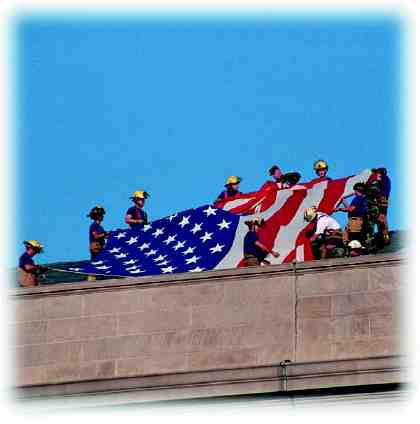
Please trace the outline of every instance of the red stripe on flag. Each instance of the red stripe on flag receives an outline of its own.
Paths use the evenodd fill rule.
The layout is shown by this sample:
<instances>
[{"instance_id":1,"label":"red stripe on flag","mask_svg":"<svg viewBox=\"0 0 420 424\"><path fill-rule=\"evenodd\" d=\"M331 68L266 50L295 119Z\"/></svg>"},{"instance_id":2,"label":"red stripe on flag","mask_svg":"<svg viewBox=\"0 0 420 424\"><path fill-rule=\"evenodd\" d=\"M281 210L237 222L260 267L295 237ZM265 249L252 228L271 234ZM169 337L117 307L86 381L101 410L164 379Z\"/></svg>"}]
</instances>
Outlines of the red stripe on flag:
<instances>
[{"instance_id":1,"label":"red stripe on flag","mask_svg":"<svg viewBox=\"0 0 420 424\"><path fill-rule=\"evenodd\" d=\"M272 249L275 240L282 226L286 226L291 222L305 197L307 196L307 191L305 190L294 191L286 201L282 207L269 218L259 232L260 239L268 248Z\"/></svg>"}]
</instances>

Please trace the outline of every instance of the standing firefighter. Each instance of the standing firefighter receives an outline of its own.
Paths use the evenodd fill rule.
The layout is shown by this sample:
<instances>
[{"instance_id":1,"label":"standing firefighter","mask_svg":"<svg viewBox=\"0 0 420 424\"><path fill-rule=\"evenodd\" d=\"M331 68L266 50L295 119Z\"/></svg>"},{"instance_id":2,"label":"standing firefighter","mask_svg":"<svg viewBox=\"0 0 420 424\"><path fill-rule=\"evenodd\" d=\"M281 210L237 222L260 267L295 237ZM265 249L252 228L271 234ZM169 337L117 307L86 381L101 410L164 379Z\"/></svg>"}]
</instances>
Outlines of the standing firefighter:
<instances>
[{"instance_id":1,"label":"standing firefighter","mask_svg":"<svg viewBox=\"0 0 420 424\"><path fill-rule=\"evenodd\" d=\"M36 265L33 260L33 257L37 254L43 252L43 246L36 240L23 241L26 248L26 252L22 254L19 260L19 266L18 270L19 274L19 282L20 286L25 287L32 287L38 285L38 279L39 275L45 273L48 269L45 267L40 265Z\"/></svg>"},{"instance_id":2,"label":"standing firefighter","mask_svg":"<svg viewBox=\"0 0 420 424\"><path fill-rule=\"evenodd\" d=\"M326 161L322 160L319 160L315 162L313 167L315 172L318 176L310 182L317 182L328 181L332 179L328 176L327 178L328 169L328 165Z\"/></svg>"},{"instance_id":3,"label":"standing firefighter","mask_svg":"<svg viewBox=\"0 0 420 424\"><path fill-rule=\"evenodd\" d=\"M223 201L234 198L235 197L240 194L242 194L239 190L239 186L242 180L242 178L237 176L230 176L227 180L225 186L226 189L220 193L220 194L214 202L215 206L218 202Z\"/></svg>"},{"instance_id":4,"label":"standing firefighter","mask_svg":"<svg viewBox=\"0 0 420 424\"><path fill-rule=\"evenodd\" d=\"M101 224L106 213L104 208L100 206L94 206L91 210L87 217L91 218L93 222L90 226L89 231L89 248L91 256L91 261L95 260L98 254L102 251L106 241L106 239L111 233L104 230Z\"/></svg>"},{"instance_id":5,"label":"standing firefighter","mask_svg":"<svg viewBox=\"0 0 420 424\"><path fill-rule=\"evenodd\" d=\"M310 233L309 238L314 256L317 259L322 259L334 257L341 257L345 254L343 242L343 235L339 223L333 218L327 214L322 212L318 212L315 206L307 208L304 213L304 220L308 222L313 223L314 227Z\"/></svg>"},{"instance_id":6,"label":"standing firefighter","mask_svg":"<svg viewBox=\"0 0 420 424\"><path fill-rule=\"evenodd\" d=\"M282 188L282 180L281 182L282 173L280 169L277 165L273 165L268 171L269 175L273 178L273 180L269 180L264 183L259 190L267 190L271 191L272 190L276 190Z\"/></svg>"},{"instance_id":7,"label":"standing firefighter","mask_svg":"<svg viewBox=\"0 0 420 424\"><path fill-rule=\"evenodd\" d=\"M149 195L145 190L141 190L133 193L133 195L130 199L134 202L134 206L131 207L127 210L125 218L125 222L132 228L140 229L144 227L148 222L148 218L146 213L143 209L145 202Z\"/></svg>"},{"instance_id":8,"label":"standing firefighter","mask_svg":"<svg viewBox=\"0 0 420 424\"><path fill-rule=\"evenodd\" d=\"M390 243L387 215L389 200L390 193L391 189L391 181L387 173L386 168L376 168L372 169L373 177L373 181L369 185L371 187L375 187L379 190L378 201L379 212L378 221L378 228L383 241L386 245Z\"/></svg>"},{"instance_id":9,"label":"standing firefighter","mask_svg":"<svg viewBox=\"0 0 420 424\"><path fill-rule=\"evenodd\" d=\"M251 266L258 266L262 264L269 264L265 259L268 254L278 257L279 253L266 247L259 239L258 233L260 228L264 226L264 220L260 218L256 218L249 221L245 221L245 224L248 226L249 230L245 236L244 241L244 266L248 267Z\"/></svg>"},{"instance_id":10,"label":"standing firefighter","mask_svg":"<svg viewBox=\"0 0 420 424\"><path fill-rule=\"evenodd\" d=\"M343 199L342 202L345 206L344 208L337 208L336 211L348 212L348 223L344 235L344 242L347 243L352 240L358 240L362 243L365 242L366 236L364 231L365 229L365 220L367 212L367 199L365 195L366 187L364 183L357 183L353 186L354 194L354 198L349 206Z\"/></svg>"}]
</instances>

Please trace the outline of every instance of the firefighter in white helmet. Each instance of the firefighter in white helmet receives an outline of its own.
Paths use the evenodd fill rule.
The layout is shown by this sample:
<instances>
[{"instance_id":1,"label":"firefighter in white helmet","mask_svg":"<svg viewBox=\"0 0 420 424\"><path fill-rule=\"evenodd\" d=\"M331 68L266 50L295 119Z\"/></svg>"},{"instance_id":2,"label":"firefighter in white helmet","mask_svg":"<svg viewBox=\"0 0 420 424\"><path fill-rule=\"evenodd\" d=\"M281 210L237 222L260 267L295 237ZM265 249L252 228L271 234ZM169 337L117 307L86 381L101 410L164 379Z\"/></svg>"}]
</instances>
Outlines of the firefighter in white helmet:
<instances>
[{"instance_id":1,"label":"firefighter in white helmet","mask_svg":"<svg viewBox=\"0 0 420 424\"><path fill-rule=\"evenodd\" d=\"M324 259L330 257L338 257L344 254L344 248L341 228L339 223L329 215L323 212L317 210L316 206L312 206L304 211L304 220L313 224L312 230L310 230L308 235L311 242L313 252L316 259Z\"/></svg>"}]
</instances>

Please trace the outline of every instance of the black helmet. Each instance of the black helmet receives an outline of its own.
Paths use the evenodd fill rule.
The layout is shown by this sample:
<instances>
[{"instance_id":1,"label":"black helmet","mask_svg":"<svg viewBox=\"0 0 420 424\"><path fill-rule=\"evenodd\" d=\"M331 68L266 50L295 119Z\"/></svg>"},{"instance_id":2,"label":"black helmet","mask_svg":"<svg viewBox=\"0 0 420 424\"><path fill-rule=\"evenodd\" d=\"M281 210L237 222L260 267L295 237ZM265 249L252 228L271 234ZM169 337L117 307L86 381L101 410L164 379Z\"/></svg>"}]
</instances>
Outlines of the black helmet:
<instances>
[{"instance_id":1,"label":"black helmet","mask_svg":"<svg viewBox=\"0 0 420 424\"><path fill-rule=\"evenodd\" d=\"M301 175L297 172L288 172L290 173L283 174L281 178L281 182L288 183L291 185L293 185L297 184L301 177Z\"/></svg>"},{"instance_id":2,"label":"black helmet","mask_svg":"<svg viewBox=\"0 0 420 424\"><path fill-rule=\"evenodd\" d=\"M359 191L363 193L365 192L365 189L366 187L364 183L359 182L355 184L354 183L353 190L355 191Z\"/></svg>"},{"instance_id":3,"label":"black helmet","mask_svg":"<svg viewBox=\"0 0 420 424\"><path fill-rule=\"evenodd\" d=\"M96 206L94 207L93 207L87 216L88 217L93 219L104 216L106 212L104 208L101 206Z\"/></svg>"},{"instance_id":4,"label":"black helmet","mask_svg":"<svg viewBox=\"0 0 420 424\"><path fill-rule=\"evenodd\" d=\"M381 168L374 168L373 167L372 172L381 174L382 175L387 175L387 169L383 167L379 167Z\"/></svg>"}]
</instances>

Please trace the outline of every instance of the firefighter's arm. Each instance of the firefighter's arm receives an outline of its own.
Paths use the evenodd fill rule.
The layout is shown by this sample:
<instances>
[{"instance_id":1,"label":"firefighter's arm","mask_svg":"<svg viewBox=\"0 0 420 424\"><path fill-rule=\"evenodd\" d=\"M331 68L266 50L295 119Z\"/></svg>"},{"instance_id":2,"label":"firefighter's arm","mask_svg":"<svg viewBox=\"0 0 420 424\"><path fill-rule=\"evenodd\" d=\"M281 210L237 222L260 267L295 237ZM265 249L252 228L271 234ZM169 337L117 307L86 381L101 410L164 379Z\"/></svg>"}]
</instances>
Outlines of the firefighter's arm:
<instances>
[{"instance_id":1,"label":"firefighter's arm","mask_svg":"<svg viewBox=\"0 0 420 424\"><path fill-rule=\"evenodd\" d=\"M256 241L255 244L256 246L265 251L271 254L275 257L278 257L279 255L279 253L273 250L271 250L264 245L264 244L259 241Z\"/></svg>"},{"instance_id":2,"label":"firefighter's arm","mask_svg":"<svg viewBox=\"0 0 420 424\"><path fill-rule=\"evenodd\" d=\"M107 232L101 233L99 233L94 231L93 230L92 235L95 240L98 240L108 237L109 234Z\"/></svg>"},{"instance_id":3,"label":"firefighter's arm","mask_svg":"<svg viewBox=\"0 0 420 424\"><path fill-rule=\"evenodd\" d=\"M125 217L125 223L130 224L140 224L145 223L145 221L141 219L135 219L129 214L128 213Z\"/></svg>"}]
</instances>

